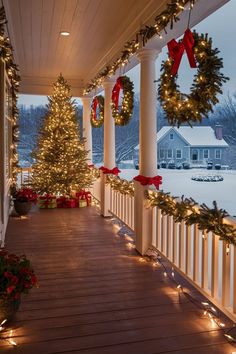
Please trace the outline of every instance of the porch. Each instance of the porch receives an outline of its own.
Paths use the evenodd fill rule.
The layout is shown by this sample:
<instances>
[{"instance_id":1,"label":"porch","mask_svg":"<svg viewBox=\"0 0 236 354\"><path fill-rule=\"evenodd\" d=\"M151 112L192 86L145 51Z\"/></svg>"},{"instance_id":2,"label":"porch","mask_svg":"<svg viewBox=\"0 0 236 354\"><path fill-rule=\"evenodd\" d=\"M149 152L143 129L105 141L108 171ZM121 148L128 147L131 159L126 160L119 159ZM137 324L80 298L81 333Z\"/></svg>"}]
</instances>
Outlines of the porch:
<instances>
[{"instance_id":1,"label":"porch","mask_svg":"<svg viewBox=\"0 0 236 354\"><path fill-rule=\"evenodd\" d=\"M129 247L132 239L119 232L110 219L102 219L95 207L74 209L35 210L26 219L11 218L8 227L6 239L6 246L18 254L26 253L32 260L41 285L24 298L12 328L12 336L18 345L13 352L26 354L33 353L85 353L89 354L112 353L146 354L157 353L195 354L211 353L228 354L232 352L232 346L226 342L221 329L207 317L199 306L183 295L179 295L176 285L171 279L165 277L162 265L153 266L153 262L143 261L133 247ZM0 344L2 352L7 353L12 351L12 347L2 340ZM200 301L202 297L194 291L194 297ZM179 282L186 286L185 281L176 275ZM185 290L193 290L188 284ZM225 321L226 327L230 325L230 321Z\"/></svg>"}]
</instances>

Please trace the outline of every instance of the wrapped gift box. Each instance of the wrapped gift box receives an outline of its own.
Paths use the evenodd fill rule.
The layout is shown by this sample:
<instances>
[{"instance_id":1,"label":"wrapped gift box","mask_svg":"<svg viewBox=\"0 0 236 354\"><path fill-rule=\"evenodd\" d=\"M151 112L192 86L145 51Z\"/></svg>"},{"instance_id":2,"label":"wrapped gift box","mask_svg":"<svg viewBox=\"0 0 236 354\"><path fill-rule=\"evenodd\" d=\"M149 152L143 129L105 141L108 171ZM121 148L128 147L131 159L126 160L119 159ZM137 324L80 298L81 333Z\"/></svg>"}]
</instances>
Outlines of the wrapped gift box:
<instances>
[{"instance_id":1,"label":"wrapped gift box","mask_svg":"<svg viewBox=\"0 0 236 354\"><path fill-rule=\"evenodd\" d=\"M77 206L77 200L74 198L69 198L71 199L67 199L66 202L66 208L76 208Z\"/></svg>"},{"instance_id":2,"label":"wrapped gift box","mask_svg":"<svg viewBox=\"0 0 236 354\"><path fill-rule=\"evenodd\" d=\"M56 196L50 195L46 195L44 196L40 196L38 200L38 204L40 209L52 209L57 207Z\"/></svg>"},{"instance_id":3,"label":"wrapped gift box","mask_svg":"<svg viewBox=\"0 0 236 354\"><path fill-rule=\"evenodd\" d=\"M66 205L67 201L67 197L63 196L61 196L56 199L57 207L58 208L64 208L68 207Z\"/></svg>"},{"instance_id":4,"label":"wrapped gift box","mask_svg":"<svg viewBox=\"0 0 236 354\"><path fill-rule=\"evenodd\" d=\"M80 208L85 207L87 207L87 201L83 199L80 199L79 202L79 204L78 204Z\"/></svg>"},{"instance_id":5,"label":"wrapped gift box","mask_svg":"<svg viewBox=\"0 0 236 354\"><path fill-rule=\"evenodd\" d=\"M80 201L84 201L86 202L86 206L92 205L91 204L91 193L89 191L81 190L80 192L76 193L76 197L79 203L78 203L80 208L81 207L80 205ZM85 203L81 203L81 205L83 204Z\"/></svg>"}]
</instances>

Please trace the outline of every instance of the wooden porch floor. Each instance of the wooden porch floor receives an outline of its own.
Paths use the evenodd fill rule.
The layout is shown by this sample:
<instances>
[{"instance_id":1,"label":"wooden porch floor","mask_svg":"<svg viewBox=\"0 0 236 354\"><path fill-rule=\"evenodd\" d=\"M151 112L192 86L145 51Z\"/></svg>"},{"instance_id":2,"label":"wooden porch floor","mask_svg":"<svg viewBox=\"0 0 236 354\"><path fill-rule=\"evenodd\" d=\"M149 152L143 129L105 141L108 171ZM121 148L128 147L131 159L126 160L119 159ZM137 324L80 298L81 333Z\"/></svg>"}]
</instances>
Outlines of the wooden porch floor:
<instances>
[{"instance_id":1,"label":"wooden porch floor","mask_svg":"<svg viewBox=\"0 0 236 354\"><path fill-rule=\"evenodd\" d=\"M19 347L13 348L0 340L0 351L4 353L39 354L59 353L76 354L145 354L164 353L187 354L229 354L235 350L226 342L221 331L211 325L210 321L202 316L202 312L186 299L179 304L177 292L169 280L165 279L161 268L154 268L148 263L141 263L135 249L129 250L125 238L117 235L113 225L99 216L95 207L78 209L61 209L36 211L26 219L11 218L8 226L6 247L12 251L20 254L24 253L31 259L40 282L40 288L34 290L28 295L23 297L21 306L13 326L13 336Z\"/></svg>"}]
</instances>

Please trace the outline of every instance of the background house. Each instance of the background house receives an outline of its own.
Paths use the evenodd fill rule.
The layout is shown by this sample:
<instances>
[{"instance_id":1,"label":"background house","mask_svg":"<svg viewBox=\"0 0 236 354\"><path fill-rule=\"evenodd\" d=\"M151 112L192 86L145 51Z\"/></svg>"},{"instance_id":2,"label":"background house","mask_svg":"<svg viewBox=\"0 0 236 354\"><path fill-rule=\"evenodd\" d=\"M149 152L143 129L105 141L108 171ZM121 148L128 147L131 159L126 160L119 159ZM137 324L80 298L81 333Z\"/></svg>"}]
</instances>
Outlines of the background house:
<instances>
[{"instance_id":1,"label":"background house","mask_svg":"<svg viewBox=\"0 0 236 354\"><path fill-rule=\"evenodd\" d=\"M197 126L192 128L189 126L183 126L179 128L167 126L162 127L157 134L157 145L158 161L167 164L171 163L175 166L179 166L186 162L192 167L207 166L207 162L211 162L215 165L226 165L228 161L228 148L229 146L223 138L223 129L221 125L216 125L215 130L208 126ZM138 162L138 158L139 146L136 146L134 150L134 159L136 166Z\"/></svg>"}]
</instances>

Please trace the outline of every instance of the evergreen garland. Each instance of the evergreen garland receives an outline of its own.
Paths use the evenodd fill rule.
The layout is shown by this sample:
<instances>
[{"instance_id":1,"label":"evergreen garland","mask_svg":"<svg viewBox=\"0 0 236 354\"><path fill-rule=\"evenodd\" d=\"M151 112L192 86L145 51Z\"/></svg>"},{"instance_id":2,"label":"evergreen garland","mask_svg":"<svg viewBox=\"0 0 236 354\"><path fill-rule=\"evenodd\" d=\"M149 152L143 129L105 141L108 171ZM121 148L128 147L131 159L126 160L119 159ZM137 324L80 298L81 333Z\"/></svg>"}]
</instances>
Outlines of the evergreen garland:
<instances>
[{"instance_id":1,"label":"evergreen garland","mask_svg":"<svg viewBox=\"0 0 236 354\"><path fill-rule=\"evenodd\" d=\"M106 179L106 183L110 185L112 189L120 193L125 195L134 196L134 183L120 178L116 176L112 175L107 175Z\"/></svg>"},{"instance_id":2,"label":"evergreen garland","mask_svg":"<svg viewBox=\"0 0 236 354\"><path fill-rule=\"evenodd\" d=\"M182 196L180 201L176 201L176 197L171 197L169 193L165 193L161 191L155 192L151 191L147 191L147 207L158 207L162 212L165 215L173 216L174 222L179 222L184 221L188 225L192 225L197 224L199 230L210 232L220 237L220 239L232 244L236 245L236 228L232 225L224 221L225 218L230 215L224 210L217 207L216 201L213 201L213 208L207 207L205 203L201 204L199 209L197 207L197 203L191 198L189 199Z\"/></svg>"},{"instance_id":3,"label":"evergreen garland","mask_svg":"<svg viewBox=\"0 0 236 354\"><path fill-rule=\"evenodd\" d=\"M86 95L87 94L96 88L102 85L102 83L105 78L113 76L118 68L122 65L126 65L129 61L130 57L136 53L140 48L141 44L144 47L149 39L151 39L155 34L161 38L161 30L167 33L166 28L170 23L170 29L172 29L175 22L179 21L179 14L184 10L186 5L189 3L191 8L192 8L196 0L171 0L166 6L165 10L155 17L155 24L151 25L147 25L139 30L136 34L134 39L129 41L125 43L124 48L119 57L111 64L106 66L87 86L84 90L83 94Z\"/></svg>"}]
</instances>

